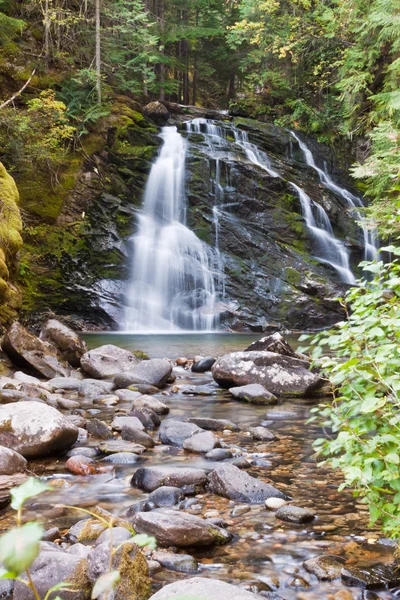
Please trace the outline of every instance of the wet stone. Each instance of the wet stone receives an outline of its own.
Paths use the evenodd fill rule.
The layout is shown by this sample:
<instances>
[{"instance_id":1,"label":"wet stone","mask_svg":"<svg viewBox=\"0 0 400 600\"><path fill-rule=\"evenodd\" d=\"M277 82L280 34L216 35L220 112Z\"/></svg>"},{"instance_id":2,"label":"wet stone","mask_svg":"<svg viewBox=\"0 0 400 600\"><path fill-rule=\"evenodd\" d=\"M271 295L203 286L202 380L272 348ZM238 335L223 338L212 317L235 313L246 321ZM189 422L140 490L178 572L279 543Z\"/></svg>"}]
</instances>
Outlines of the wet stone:
<instances>
[{"instance_id":1,"label":"wet stone","mask_svg":"<svg viewBox=\"0 0 400 600\"><path fill-rule=\"evenodd\" d=\"M343 568L341 572L341 580L347 585L360 587L367 590L381 590L393 588L400 585L400 571L396 563L377 565L370 567L357 567Z\"/></svg>"},{"instance_id":2,"label":"wet stone","mask_svg":"<svg viewBox=\"0 0 400 600\"><path fill-rule=\"evenodd\" d=\"M254 440L261 441L272 441L276 439L276 437L271 431L264 427L260 426L256 427L254 427L249 429L249 431L252 436Z\"/></svg>"},{"instance_id":3,"label":"wet stone","mask_svg":"<svg viewBox=\"0 0 400 600\"><path fill-rule=\"evenodd\" d=\"M193 424L173 419L169 419L161 424L160 431L160 439L163 444L170 444L178 447L182 447L185 440L193 435L202 431L199 427ZM210 447L207 451L212 449Z\"/></svg>"},{"instance_id":4,"label":"wet stone","mask_svg":"<svg viewBox=\"0 0 400 600\"><path fill-rule=\"evenodd\" d=\"M103 443L98 446L98 449L101 453L109 455L124 452L128 452L138 454L142 454L146 449L143 445L123 440L112 440L107 442Z\"/></svg>"},{"instance_id":5,"label":"wet stone","mask_svg":"<svg viewBox=\"0 0 400 600\"><path fill-rule=\"evenodd\" d=\"M142 467L137 470L132 478L131 485L137 487L146 491L151 492L162 486L170 486L183 488L183 486L192 485L204 488L207 482L206 472L201 469L194 468L154 467Z\"/></svg>"},{"instance_id":6,"label":"wet stone","mask_svg":"<svg viewBox=\"0 0 400 600\"><path fill-rule=\"evenodd\" d=\"M159 400L158 399L148 395L143 395L133 401L133 408L141 409L145 408L149 409L153 411L158 415L164 415L169 413L169 407L164 403Z\"/></svg>"},{"instance_id":7,"label":"wet stone","mask_svg":"<svg viewBox=\"0 0 400 600\"><path fill-rule=\"evenodd\" d=\"M336 555L323 555L321 556L314 557L303 562L303 567L310 573L316 576L320 580L324 580L331 581L340 577L344 561L346 560Z\"/></svg>"},{"instance_id":8,"label":"wet stone","mask_svg":"<svg viewBox=\"0 0 400 600\"><path fill-rule=\"evenodd\" d=\"M270 498L265 501L265 506L268 510L275 511L282 507L286 505L288 503L284 500L279 498Z\"/></svg>"},{"instance_id":9,"label":"wet stone","mask_svg":"<svg viewBox=\"0 0 400 600\"><path fill-rule=\"evenodd\" d=\"M66 456L70 457L78 455L92 458L98 455L98 451L94 448L88 447L75 447L68 452Z\"/></svg>"},{"instance_id":10,"label":"wet stone","mask_svg":"<svg viewBox=\"0 0 400 600\"><path fill-rule=\"evenodd\" d=\"M128 426L135 429L144 430L144 426L141 421L137 418L133 416L125 417L127 416L118 416L113 419L111 424L111 428L117 431L121 431L124 426Z\"/></svg>"},{"instance_id":11,"label":"wet stone","mask_svg":"<svg viewBox=\"0 0 400 600\"><path fill-rule=\"evenodd\" d=\"M140 455L130 452L117 452L119 453L112 454L102 459L104 463L105 462L117 465L129 465L134 464L140 460Z\"/></svg>"},{"instance_id":12,"label":"wet stone","mask_svg":"<svg viewBox=\"0 0 400 600\"><path fill-rule=\"evenodd\" d=\"M193 573L197 572L198 568L198 563L192 556L184 554L177 554L161 550L153 553L152 559L155 560L165 568L169 570L185 573Z\"/></svg>"},{"instance_id":13,"label":"wet stone","mask_svg":"<svg viewBox=\"0 0 400 600\"><path fill-rule=\"evenodd\" d=\"M143 446L146 448L153 448L155 444L153 438L145 432L130 425L123 425L121 431L121 435L122 439L127 441L134 442Z\"/></svg>"},{"instance_id":14,"label":"wet stone","mask_svg":"<svg viewBox=\"0 0 400 600\"><path fill-rule=\"evenodd\" d=\"M315 519L315 513L303 508L291 505L285 505L280 508L276 511L275 515L278 519L292 523L296 523L301 524L305 523L310 522Z\"/></svg>"},{"instance_id":15,"label":"wet stone","mask_svg":"<svg viewBox=\"0 0 400 600\"><path fill-rule=\"evenodd\" d=\"M231 513L231 516L234 517L238 517L243 515L247 513L251 510L251 507L248 505L241 505L243 506L238 506L233 509Z\"/></svg>"},{"instance_id":16,"label":"wet stone","mask_svg":"<svg viewBox=\"0 0 400 600\"><path fill-rule=\"evenodd\" d=\"M140 420L145 429L152 430L150 431L154 430L161 425L161 421L158 415L152 410L148 408L134 408L129 412L129 417L134 417Z\"/></svg>"},{"instance_id":17,"label":"wet stone","mask_svg":"<svg viewBox=\"0 0 400 600\"><path fill-rule=\"evenodd\" d=\"M184 496L181 489L177 487L167 486L162 486L152 492L149 496L148 501L153 502L157 507L172 506L177 505L180 501L184 499Z\"/></svg>"},{"instance_id":18,"label":"wet stone","mask_svg":"<svg viewBox=\"0 0 400 600\"><path fill-rule=\"evenodd\" d=\"M216 360L214 357L206 357L198 361L193 363L192 368L192 372L199 373L203 373L211 370L212 367Z\"/></svg>"},{"instance_id":19,"label":"wet stone","mask_svg":"<svg viewBox=\"0 0 400 600\"><path fill-rule=\"evenodd\" d=\"M105 440L110 439L115 439L112 433L106 424L102 421L96 418L92 419L87 421L86 426L87 431L94 437Z\"/></svg>"},{"instance_id":20,"label":"wet stone","mask_svg":"<svg viewBox=\"0 0 400 600\"><path fill-rule=\"evenodd\" d=\"M232 452L230 449L216 448L206 453L204 458L208 460L217 461L222 461L233 457Z\"/></svg>"},{"instance_id":21,"label":"wet stone","mask_svg":"<svg viewBox=\"0 0 400 600\"><path fill-rule=\"evenodd\" d=\"M230 393L235 399L249 402L251 404L264 405L273 404L277 404L277 397L266 389L263 385L259 384L248 384L248 385L230 388L229 391Z\"/></svg>"},{"instance_id":22,"label":"wet stone","mask_svg":"<svg viewBox=\"0 0 400 600\"><path fill-rule=\"evenodd\" d=\"M249 475L231 464L223 463L210 473L209 478L211 492L233 500L246 501L252 503L263 503L267 498L274 497L287 499L286 495L273 486Z\"/></svg>"},{"instance_id":23,"label":"wet stone","mask_svg":"<svg viewBox=\"0 0 400 600\"><path fill-rule=\"evenodd\" d=\"M197 453L207 453L219 446L220 444L219 440L215 437L213 433L209 431L205 431L196 434L184 440L183 444L183 448L186 450Z\"/></svg>"},{"instance_id":24,"label":"wet stone","mask_svg":"<svg viewBox=\"0 0 400 600\"><path fill-rule=\"evenodd\" d=\"M200 428L205 430L216 431L222 431L227 430L231 431L236 432L240 431L240 428L229 420L222 419L218 419L206 418L189 418L186 422L196 425Z\"/></svg>"}]
</instances>

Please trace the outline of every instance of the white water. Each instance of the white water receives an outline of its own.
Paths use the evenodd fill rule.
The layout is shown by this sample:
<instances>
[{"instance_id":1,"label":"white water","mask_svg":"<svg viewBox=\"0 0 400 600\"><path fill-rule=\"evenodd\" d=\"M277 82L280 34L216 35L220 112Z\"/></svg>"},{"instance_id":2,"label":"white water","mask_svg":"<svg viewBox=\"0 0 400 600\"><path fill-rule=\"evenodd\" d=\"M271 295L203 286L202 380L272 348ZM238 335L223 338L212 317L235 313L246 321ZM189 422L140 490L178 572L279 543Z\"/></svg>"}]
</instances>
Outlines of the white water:
<instances>
[{"instance_id":1,"label":"white water","mask_svg":"<svg viewBox=\"0 0 400 600\"><path fill-rule=\"evenodd\" d=\"M124 330L136 332L165 332L177 330L205 331L214 329L218 323L218 293L223 278L220 254L198 238L186 225L185 163L187 144L175 127L163 127L161 135L163 142L160 154L151 169L144 196L143 210L139 217L139 229L132 239L134 249L131 281L127 296Z\"/></svg>"},{"instance_id":2,"label":"white water","mask_svg":"<svg viewBox=\"0 0 400 600\"><path fill-rule=\"evenodd\" d=\"M290 133L298 143L303 153L306 163L316 171L322 184L328 189L334 193L342 197L345 201L348 207L352 211L354 218L358 221L363 232L364 242L364 260L374 260L378 256L376 234L364 225L362 216L360 212L357 208L362 208L363 204L362 200L352 194L346 189L336 184L329 175L326 168L324 170L316 165L313 154L304 141L302 141L292 130Z\"/></svg>"}]
</instances>

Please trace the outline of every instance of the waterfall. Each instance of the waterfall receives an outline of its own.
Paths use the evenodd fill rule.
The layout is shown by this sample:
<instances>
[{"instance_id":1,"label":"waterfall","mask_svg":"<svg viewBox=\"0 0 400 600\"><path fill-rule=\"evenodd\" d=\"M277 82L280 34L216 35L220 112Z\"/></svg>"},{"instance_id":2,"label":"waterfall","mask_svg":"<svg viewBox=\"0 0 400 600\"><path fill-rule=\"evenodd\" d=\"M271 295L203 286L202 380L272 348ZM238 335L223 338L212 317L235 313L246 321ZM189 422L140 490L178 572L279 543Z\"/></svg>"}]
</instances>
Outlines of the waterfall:
<instances>
[{"instance_id":1,"label":"waterfall","mask_svg":"<svg viewBox=\"0 0 400 600\"><path fill-rule=\"evenodd\" d=\"M298 143L307 164L316 171L322 184L329 190L343 198L349 209L351 209L355 217L358 221L363 232L364 244L364 260L374 260L378 256L377 246L376 233L364 226L362 216L360 212L357 208L362 208L363 204L362 200L352 194L346 189L335 183L327 172L326 165L324 170L316 165L313 154L304 141L302 141L292 130L290 133Z\"/></svg>"},{"instance_id":2,"label":"waterfall","mask_svg":"<svg viewBox=\"0 0 400 600\"><path fill-rule=\"evenodd\" d=\"M217 302L223 276L220 254L198 238L186 225L185 163L187 144L175 127L163 127L161 135L163 142L160 153L151 169L145 191L143 209L138 221L138 232L132 237L133 249L132 275L127 297L124 330L138 332L153 332L181 330L193 330L202 331L211 330L218 325L218 311Z\"/></svg>"}]
</instances>

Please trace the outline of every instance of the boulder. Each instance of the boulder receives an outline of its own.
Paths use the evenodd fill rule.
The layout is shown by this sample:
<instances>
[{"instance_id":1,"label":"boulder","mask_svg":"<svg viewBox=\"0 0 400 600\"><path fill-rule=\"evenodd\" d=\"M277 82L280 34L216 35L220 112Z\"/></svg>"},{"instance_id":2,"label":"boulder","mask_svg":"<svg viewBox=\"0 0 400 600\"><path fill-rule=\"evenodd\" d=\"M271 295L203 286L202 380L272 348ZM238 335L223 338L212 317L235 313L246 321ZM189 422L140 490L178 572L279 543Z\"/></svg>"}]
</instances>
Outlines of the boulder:
<instances>
[{"instance_id":1,"label":"boulder","mask_svg":"<svg viewBox=\"0 0 400 600\"><path fill-rule=\"evenodd\" d=\"M170 509L156 509L150 512L140 512L134 517L133 526L137 533L145 533L155 537L160 546L190 547L207 546L214 544L222 544L228 542L231 537L225 530L220 528L197 516L190 514Z\"/></svg>"},{"instance_id":2,"label":"boulder","mask_svg":"<svg viewBox=\"0 0 400 600\"><path fill-rule=\"evenodd\" d=\"M267 498L274 497L280 498L287 500L287 496L273 486L251 476L233 465L224 463L220 465L208 475L210 486L210 490L214 493L229 499L252 503L263 503Z\"/></svg>"},{"instance_id":3,"label":"boulder","mask_svg":"<svg viewBox=\"0 0 400 600\"><path fill-rule=\"evenodd\" d=\"M257 384L250 384L242 386L230 388L229 391L234 398L240 400L246 401L252 404L259 404L264 405L277 403L277 397L269 392L263 385L255 383Z\"/></svg>"},{"instance_id":4,"label":"boulder","mask_svg":"<svg viewBox=\"0 0 400 600\"><path fill-rule=\"evenodd\" d=\"M13 449L26 458L32 458L41 457L67 450L78 440L78 428L65 418L58 410L43 403L32 401L23 401L17 403L0 406L0 444Z\"/></svg>"},{"instance_id":5,"label":"boulder","mask_svg":"<svg viewBox=\"0 0 400 600\"><path fill-rule=\"evenodd\" d=\"M199 426L186 422L173 419L170 419L162 423L159 431L160 439L163 444L168 444L179 447L183 447L184 441L195 434L203 431Z\"/></svg>"},{"instance_id":6,"label":"boulder","mask_svg":"<svg viewBox=\"0 0 400 600\"><path fill-rule=\"evenodd\" d=\"M262 597L257 594L246 591L241 588L219 580L199 577L182 580L163 586L161 590L151 596L149 600L178 600L184 598L189 598L205 600L256 600Z\"/></svg>"},{"instance_id":7,"label":"boulder","mask_svg":"<svg viewBox=\"0 0 400 600\"><path fill-rule=\"evenodd\" d=\"M308 369L308 363L302 360L265 351L236 352L222 356L212 367L212 373L215 380L221 387L228 387L241 386L256 383L261 384L273 394L277 396L304 396L311 395L323 386L324 380Z\"/></svg>"},{"instance_id":8,"label":"boulder","mask_svg":"<svg viewBox=\"0 0 400 600\"><path fill-rule=\"evenodd\" d=\"M211 431L203 431L184 440L183 445L182 445L184 449L192 452L205 454L209 452L220 445L219 441L214 435Z\"/></svg>"},{"instance_id":9,"label":"boulder","mask_svg":"<svg viewBox=\"0 0 400 600\"><path fill-rule=\"evenodd\" d=\"M249 347L245 349L245 352L252 351L267 351L279 354L284 356L299 357L290 345L279 332L274 333L274 334L264 337L259 340L252 343Z\"/></svg>"},{"instance_id":10,"label":"boulder","mask_svg":"<svg viewBox=\"0 0 400 600\"><path fill-rule=\"evenodd\" d=\"M2 343L2 348L13 361L16 364L26 368L32 368L41 375L50 379L59 376L69 376L70 372L70 368L68 364L63 361L55 347L47 342L41 340L27 331L20 323L15 322L8 330Z\"/></svg>"},{"instance_id":11,"label":"boulder","mask_svg":"<svg viewBox=\"0 0 400 600\"><path fill-rule=\"evenodd\" d=\"M80 338L78 334L68 327L55 319L51 319L45 323L40 333L40 339L50 343L57 348L62 358L75 368L79 368L82 355L87 351L86 343Z\"/></svg>"},{"instance_id":12,"label":"boulder","mask_svg":"<svg viewBox=\"0 0 400 600\"><path fill-rule=\"evenodd\" d=\"M0 445L0 475L14 475L15 473L19 473L24 472L27 466L27 462L25 458L20 454L9 448Z\"/></svg>"},{"instance_id":13,"label":"boulder","mask_svg":"<svg viewBox=\"0 0 400 600\"><path fill-rule=\"evenodd\" d=\"M216 361L216 359L212 357L206 357L197 362L194 362L192 366L192 372L199 373L203 373L211 370L211 369L213 365Z\"/></svg>"},{"instance_id":14,"label":"boulder","mask_svg":"<svg viewBox=\"0 0 400 600\"><path fill-rule=\"evenodd\" d=\"M143 361L135 367L128 369L123 372L120 371L118 375L114 378L114 382L117 388L127 388L133 384L147 384L159 388L164 387L171 375L172 371L172 365L167 359L152 359Z\"/></svg>"},{"instance_id":15,"label":"boulder","mask_svg":"<svg viewBox=\"0 0 400 600\"><path fill-rule=\"evenodd\" d=\"M186 419L188 422L196 425L200 428L211 431L221 431L228 430L236 432L240 431L239 427L230 421L225 419L215 419L203 417Z\"/></svg>"},{"instance_id":16,"label":"boulder","mask_svg":"<svg viewBox=\"0 0 400 600\"><path fill-rule=\"evenodd\" d=\"M142 467L137 470L132 478L131 485L139 488L147 492L151 492L162 486L170 486L182 488L183 486L190 485L198 486L200 488L204 488L207 482L207 476L204 470L195 468L175 467Z\"/></svg>"},{"instance_id":17,"label":"boulder","mask_svg":"<svg viewBox=\"0 0 400 600\"><path fill-rule=\"evenodd\" d=\"M169 407L164 403L159 400L158 399L148 395L143 395L133 401L133 407L137 409L149 409L158 415L164 415L169 413Z\"/></svg>"},{"instance_id":18,"label":"boulder","mask_svg":"<svg viewBox=\"0 0 400 600\"><path fill-rule=\"evenodd\" d=\"M84 353L80 362L82 370L90 376L98 379L115 377L119 372L128 371L139 364L140 360L132 353L115 345L107 344Z\"/></svg>"},{"instance_id":19,"label":"boulder","mask_svg":"<svg viewBox=\"0 0 400 600\"><path fill-rule=\"evenodd\" d=\"M161 102L157 101L153 101L148 104L143 108L142 112L144 116L150 119L158 125L163 127L167 122L170 117L170 113L168 109Z\"/></svg>"},{"instance_id":20,"label":"boulder","mask_svg":"<svg viewBox=\"0 0 400 600\"><path fill-rule=\"evenodd\" d=\"M307 509L306 509L292 505L285 505L280 508L276 511L275 516L280 519L292 523L296 523L301 524L305 523L310 522L315 519L315 513Z\"/></svg>"}]
</instances>

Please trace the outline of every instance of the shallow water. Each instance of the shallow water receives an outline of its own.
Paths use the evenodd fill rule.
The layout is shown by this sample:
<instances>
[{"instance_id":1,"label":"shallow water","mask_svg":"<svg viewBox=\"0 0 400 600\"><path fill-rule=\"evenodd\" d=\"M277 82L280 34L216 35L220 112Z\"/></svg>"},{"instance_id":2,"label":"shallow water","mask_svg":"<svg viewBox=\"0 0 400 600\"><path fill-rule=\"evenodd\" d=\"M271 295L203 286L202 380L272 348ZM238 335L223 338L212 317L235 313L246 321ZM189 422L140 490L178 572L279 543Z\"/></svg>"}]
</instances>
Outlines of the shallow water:
<instances>
[{"instance_id":1,"label":"shallow water","mask_svg":"<svg viewBox=\"0 0 400 600\"><path fill-rule=\"evenodd\" d=\"M275 591L285 600L323 598L342 589L352 589L354 597L358 597L360 590L343 586L340 581L320 582L302 568L303 561L318 554L339 554L358 566L392 561L391 551L376 541L379 536L378 530L369 530L366 508L354 499L349 491L338 493L340 475L325 467L317 467L311 444L322 433L315 424L306 423L315 400L293 399L272 407L251 405L233 400L228 392L215 388L215 395L172 393L170 385L169 391L155 395L170 406L170 413L165 418L209 417L229 419L243 428L239 433L216 433L223 445L233 447L238 454L252 459L252 467L247 472L273 484L293 498L293 504L315 510L317 517L311 524L294 526L279 520L262 506L253 505L249 512L239 517L231 517L232 508L240 504L211 494L198 495L196 503L203 506L201 511L216 510L228 523L228 529L236 536L229 544L211 549L190 551L200 562L200 576L216 578L238 584L253 582ZM123 515L128 506L148 496L130 485L130 480L137 467L147 465L189 466L211 469L214 464L200 456L172 447L157 445L154 449L147 451L135 465L118 466L113 473L87 477L77 477L65 472L65 457L29 463L35 473L60 480L62 487L42 497L30 506L31 515L44 519L48 528L54 524L65 530L84 515L57 506L58 502L88 508L98 504L118 515ZM151 357L162 356L176 357L180 355L213 354L243 349L260 335L129 336L116 334L86 336L90 347L107 343L117 343L123 347L140 349L149 353ZM278 437L273 443L254 442L246 430L250 426L259 424L266 419L273 422L267 426ZM178 366L176 384L204 385L212 381L211 374L194 374ZM153 576L154 590L167 582L191 576L164 570ZM88 403L82 408L99 410L94 416L110 423L116 410ZM120 403L116 412L131 409L130 404ZM388 592L380 592L381 599L392 597ZM79 445L98 445L94 440Z\"/></svg>"}]
</instances>

